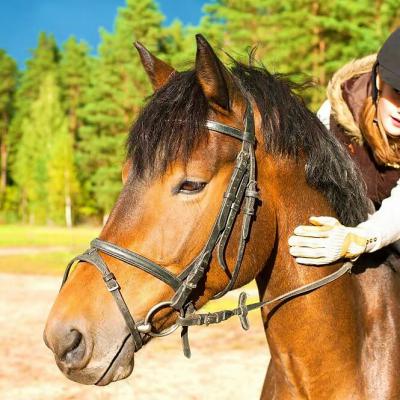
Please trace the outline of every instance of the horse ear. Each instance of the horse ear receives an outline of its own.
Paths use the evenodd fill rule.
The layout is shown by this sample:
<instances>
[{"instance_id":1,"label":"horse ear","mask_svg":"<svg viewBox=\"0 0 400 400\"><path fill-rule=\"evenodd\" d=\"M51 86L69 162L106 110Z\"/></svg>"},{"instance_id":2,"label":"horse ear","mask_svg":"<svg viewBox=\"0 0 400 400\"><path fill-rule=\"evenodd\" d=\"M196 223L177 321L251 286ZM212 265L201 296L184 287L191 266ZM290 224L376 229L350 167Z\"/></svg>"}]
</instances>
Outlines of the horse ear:
<instances>
[{"instance_id":1,"label":"horse ear","mask_svg":"<svg viewBox=\"0 0 400 400\"><path fill-rule=\"evenodd\" d=\"M165 85L173 74L177 72L175 69L166 63L155 56L148 50L139 42L135 42L135 46L138 51L143 65L146 72L149 77L155 91Z\"/></svg>"},{"instance_id":2,"label":"horse ear","mask_svg":"<svg viewBox=\"0 0 400 400\"><path fill-rule=\"evenodd\" d=\"M230 73L218 58L210 45L207 41L201 34L197 34L196 37L197 44L196 63L196 73L197 79L201 86L203 91L211 106L215 108L219 111L230 111L232 98L229 93L233 91L234 83Z\"/></svg>"}]
</instances>

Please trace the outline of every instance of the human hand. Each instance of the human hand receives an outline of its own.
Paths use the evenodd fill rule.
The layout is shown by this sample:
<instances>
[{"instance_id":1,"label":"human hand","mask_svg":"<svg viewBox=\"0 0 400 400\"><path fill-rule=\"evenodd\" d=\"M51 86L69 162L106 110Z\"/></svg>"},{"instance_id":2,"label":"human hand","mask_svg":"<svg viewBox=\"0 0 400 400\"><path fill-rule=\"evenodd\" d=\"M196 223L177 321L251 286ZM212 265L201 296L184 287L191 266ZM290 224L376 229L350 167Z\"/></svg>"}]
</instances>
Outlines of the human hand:
<instances>
[{"instance_id":1,"label":"human hand","mask_svg":"<svg viewBox=\"0 0 400 400\"><path fill-rule=\"evenodd\" d=\"M356 227L345 227L335 218L322 216L320 217L311 217L309 220L312 225L299 226L294 230L294 234L289 239L289 251L292 256L296 257L296 262L301 264L316 265L321 265L331 263L343 257L348 258L354 258L365 252L368 244L375 239L364 229Z\"/></svg>"}]
</instances>

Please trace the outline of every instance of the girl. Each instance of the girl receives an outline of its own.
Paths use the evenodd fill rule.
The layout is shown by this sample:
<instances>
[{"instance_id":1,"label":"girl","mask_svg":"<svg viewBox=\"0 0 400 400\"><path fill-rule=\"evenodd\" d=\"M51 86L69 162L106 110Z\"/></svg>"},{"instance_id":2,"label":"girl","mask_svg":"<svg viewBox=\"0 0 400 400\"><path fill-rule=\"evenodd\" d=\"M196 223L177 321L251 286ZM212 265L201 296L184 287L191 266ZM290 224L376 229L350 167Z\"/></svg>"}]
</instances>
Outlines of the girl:
<instances>
[{"instance_id":1,"label":"girl","mask_svg":"<svg viewBox=\"0 0 400 400\"><path fill-rule=\"evenodd\" d=\"M367 186L367 192L377 211L366 221L355 227L345 227L334 217L310 217L311 226L299 226L294 230L294 234L289 239L290 252L300 264L319 265L333 262L342 257L354 258L365 252L373 252L400 239L400 27L388 37L377 56L370 56L346 65L335 74L328 87L328 101L320 108L319 117L347 148L355 162L359 165Z\"/></svg>"}]
</instances>

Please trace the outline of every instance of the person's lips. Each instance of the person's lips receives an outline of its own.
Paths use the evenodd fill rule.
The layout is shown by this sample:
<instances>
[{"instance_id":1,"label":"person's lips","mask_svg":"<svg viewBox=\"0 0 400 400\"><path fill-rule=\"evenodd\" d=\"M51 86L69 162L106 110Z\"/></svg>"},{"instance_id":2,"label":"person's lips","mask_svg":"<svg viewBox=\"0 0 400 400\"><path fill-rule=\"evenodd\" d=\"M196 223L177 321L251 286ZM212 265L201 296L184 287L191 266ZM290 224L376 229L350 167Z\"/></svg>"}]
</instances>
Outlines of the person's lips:
<instances>
[{"instance_id":1,"label":"person's lips","mask_svg":"<svg viewBox=\"0 0 400 400\"><path fill-rule=\"evenodd\" d=\"M400 128L400 115L399 117L395 117L391 116L392 121L393 125L399 128Z\"/></svg>"}]
</instances>

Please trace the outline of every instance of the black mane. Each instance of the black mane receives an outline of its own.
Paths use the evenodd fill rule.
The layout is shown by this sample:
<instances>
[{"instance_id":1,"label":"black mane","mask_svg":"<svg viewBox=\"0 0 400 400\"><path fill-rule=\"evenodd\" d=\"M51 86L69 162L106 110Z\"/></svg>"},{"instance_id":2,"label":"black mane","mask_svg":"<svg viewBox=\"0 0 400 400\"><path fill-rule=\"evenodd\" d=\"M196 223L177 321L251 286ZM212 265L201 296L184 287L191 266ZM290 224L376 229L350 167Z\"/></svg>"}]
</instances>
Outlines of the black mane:
<instances>
[{"instance_id":1,"label":"black mane","mask_svg":"<svg viewBox=\"0 0 400 400\"><path fill-rule=\"evenodd\" d=\"M295 85L282 76L270 74L265 68L244 65L235 61L231 71L238 80L240 84L255 100L263 119L263 132L266 137L267 151L274 154L297 158L300 154L306 158L306 176L308 183L325 195L343 224L353 226L367 218L367 199L362 178L345 149L326 129L314 114L306 108L301 98L292 92ZM208 112L208 103L196 79L194 71L188 71L175 75L166 86L157 91L151 98L140 114L130 133L127 144L128 156L133 158L134 172L139 179L146 174L163 173L170 162L180 157L187 161L200 140L206 137L207 131L204 127Z\"/></svg>"}]
</instances>

